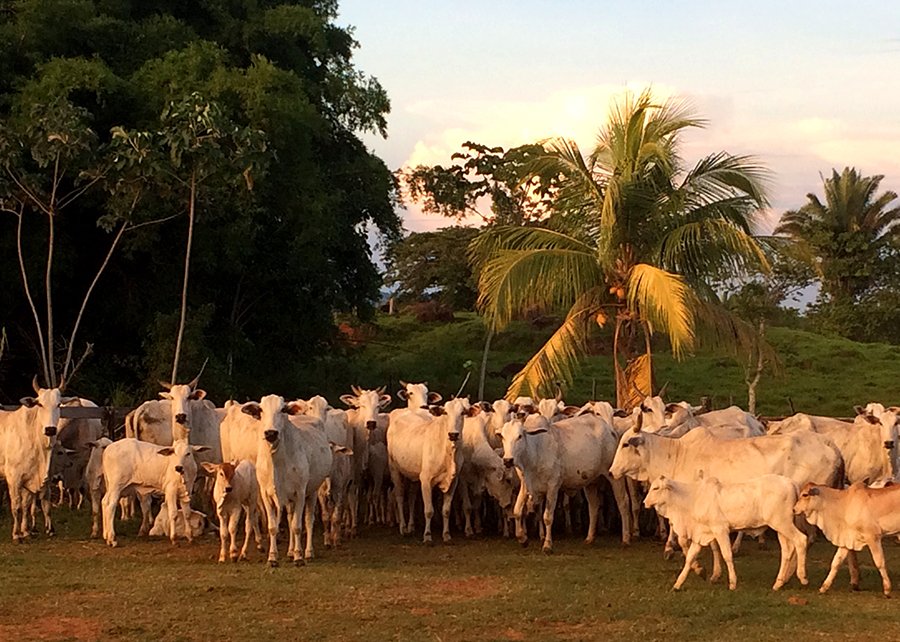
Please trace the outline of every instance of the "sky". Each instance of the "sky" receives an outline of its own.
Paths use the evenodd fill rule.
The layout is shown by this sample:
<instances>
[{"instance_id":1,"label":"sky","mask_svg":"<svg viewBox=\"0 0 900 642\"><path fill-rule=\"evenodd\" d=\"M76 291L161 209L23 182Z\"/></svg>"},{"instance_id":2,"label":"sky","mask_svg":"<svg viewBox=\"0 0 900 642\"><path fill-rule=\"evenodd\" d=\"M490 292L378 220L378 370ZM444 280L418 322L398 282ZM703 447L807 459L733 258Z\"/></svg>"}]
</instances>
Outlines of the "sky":
<instances>
[{"instance_id":1,"label":"sky","mask_svg":"<svg viewBox=\"0 0 900 642\"><path fill-rule=\"evenodd\" d=\"M793 0L742 2L574 0L412 1L340 0L339 25L352 27L360 46L354 57L358 69L378 79L391 100L387 139L367 134L363 140L393 169L415 164L446 164L467 139L493 146L510 147L560 135L574 138L583 151L591 149L613 98L651 86L656 96L686 98L708 122L707 128L687 133L682 153L689 163L715 151L753 155L772 171L771 209L767 216L770 227L782 212L802 206L809 191L822 196L822 176L851 165L866 175L884 174L881 190L900 190L900 1ZM409 231L432 230L452 222L411 207L401 213Z\"/></svg>"}]
</instances>

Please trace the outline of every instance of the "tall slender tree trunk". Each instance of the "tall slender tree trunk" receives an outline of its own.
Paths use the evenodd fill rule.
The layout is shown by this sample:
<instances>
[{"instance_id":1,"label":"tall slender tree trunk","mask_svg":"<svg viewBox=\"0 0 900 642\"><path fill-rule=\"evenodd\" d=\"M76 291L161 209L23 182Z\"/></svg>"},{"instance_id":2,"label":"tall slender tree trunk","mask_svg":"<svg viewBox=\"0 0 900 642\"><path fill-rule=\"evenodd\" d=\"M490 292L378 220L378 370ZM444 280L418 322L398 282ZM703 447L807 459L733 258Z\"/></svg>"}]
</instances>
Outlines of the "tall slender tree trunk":
<instances>
[{"instance_id":1,"label":"tall slender tree trunk","mask_svg":"<svg viewBox=\"0 0 900 642\"><path fill-rule=\"evenodd\" d=\"M750 414L756 415L757 389L765 365L765 361L762 346L764 339L766 325L764 320L760 320L758 330L755 368L752 369L749 362L746 371L745 381L748 387L748 410Z\"/></svg>"},{"instance_id":2,"label":"tall slender tree trunk","mask_svg":"<svg viewBox=\"0 0 900 642\"><path fill-rule=\"evenodd\" d=\"M46 382L50 382L50 370L47 358L46 344L44 339L42 326L39 317L34 299L32 295L25 264L22 246L22 230L24 214L24 205L22 205L18 213L17 238L17 251L22 281L25 292L35 323L39 344L40 359L42 364L44 380Z\"/></svg>"},{"instance_id":3,"label":"tall slender tree trunk","mask_svg":"<svg viewBox=\"0 0 900 642\"><path fill-rule=\"evenodd\" d=\"M47 359L49 370L49 374L48 385L52 388L57 387L57 381L54 360L54 335L52 292L52 272L55 238L55 212L51 209L48 215L49 226L48 247L45 276L46 304L47 348Z\"/></svg>"},{"instance_id":4,"label":"tall slender tree trunk","mask_svg":"<svg viewBox=\"0 0 900 642\"><path fill-rule=\"evenodd\" d=\"M488 329L486 335L481 364L477 400L484 400L484 391L488 358L493 335L494 333L492 329Z\"/></svg>"},{"instance_id":5,"label":"tall slender tree trunk","mask_svg":"<svg viewBox=\"0 0 900 642\"><path fill-rule=\"evenodd\" d=\"M187 295L191 252L195 213L196 187L196 169L191 173L189 208L189 225L185 257L180 319L177 336L171 378L171 384L177 383L177 377L182 343L186 319Z\"/></svg>"}]
</instances>

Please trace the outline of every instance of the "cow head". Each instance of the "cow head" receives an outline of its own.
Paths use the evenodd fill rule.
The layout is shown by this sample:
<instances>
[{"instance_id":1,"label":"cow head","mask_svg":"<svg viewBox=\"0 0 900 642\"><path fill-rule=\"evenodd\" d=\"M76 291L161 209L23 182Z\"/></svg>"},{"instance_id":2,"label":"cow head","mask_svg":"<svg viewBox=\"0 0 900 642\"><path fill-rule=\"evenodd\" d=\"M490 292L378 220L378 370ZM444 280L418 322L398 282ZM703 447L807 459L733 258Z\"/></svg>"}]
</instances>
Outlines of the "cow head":
<instances>
[{"instance_id":1,"label":"cow head","mask_svg":"<svg viewBox=\"0 0 900 642\"><path fill-rule=\"evenodd\" d=\"M163 447L156 451L159 455L167 458L167 464L164 485L175 484L180 488L183 502L192 492L198 469L194 454L200 452L209 451L207 446L191 446L185 439L176 439L170 447Z\"/></svg>"},{"instance_id":2,"label":"cow head","mask_svg":"<svg viewBox=\"0 0 900 642\"><path fill-rule=\"evenodd\" d=\"M669 495L671 491L671 483L665 476L661 476L653 481L644 500L644 506L647 508L656 508L659 513L664 516L666 512L665 508L669 500Z\"/></svg>"},{"instance_id":3,"label":"cow head","mask_svg":"<svg viewBox=\"0 0 900 642\"><path fill-rule=\"evenodd\" d=\"M60 407L77 399L76 397L63 397L60 388L45 389L40 387L36 375L32 382L36 397L25 397L19 400L22 406L33 411L29 419L29 426L37 432L45 447L49 449L55 442L59 427L60 417Z\"/></svg>"},{"instance_id":4,"label":"cow head","mask_svg":"<svg viewBox=\"0 0 900 642\"><path fill-rule=\"evenodd\" d=\"M623 434L611 466L610 471L614 478L618 479L625 475L641 481L650 481L646 477L644 462L646 455L645 449L647 436L643 435L641 430L642 416L640 413L637 417L637 425Z\"/></svg>"},{"instance_id":5,"label":"cow head","mask_svg":"<svg viewBox=\"0 0 900 642\"><path fill-rule=\"evenodd\" d=\"M438 404L443 398L438 392L429 392L427 382L419 383L408 383L401 380L400 383L402 387L397 394L398 398L407 402L408 408L412 409L425 408L430 405Z\"/></svg>"},{"instance_id":6,"label":"cow head","mask_svg":"<svg viewBox=\"0 0 900 642\"><path fill-rule=\"evenodd\" d=\"M505 467L511 468L515 465L520 464L527 445L527 438L548 433L549 424L543 416L538 419L529 419L527 428L525 413L519 413L512 419L504 424L498 433L503 445L503 462Z\"/></svg>"},{"instance_id":7,"label":"cow head","mask_svg":"<svg viewBox=\"0 0 900 642\"><path fill-rule=\"evenodd\" d=\"M814 514L820 511L822 503L822 487L808 482L800 491L796 502L793 509L795 515L803 515L807 517L811 523L815 523L812 518Z\"/></svg>"},{"instance_id":8,"label":"cow head","mask_svg":"<svg viewBox=\"0 0 900 642\"><path fill-rule=\"evenodd\" d=\"M63 447L60 443L56 443L51 449L50 462L48 476L48 481L53 482L62 481L64 472L75 464L75 460L76 450Z\"/></svg>"},{"instance_id":9,"label":"cow head","mask_svg":"<svg viewBox=\"0 0 900 642\"><path fill-rule=\"evenodd\" d=\"M859 406L854 406L858 417L860 417L870 424L878 426L880 430L881 440L885 449L889 451L893 451L898 439L897 439L898 427L897 423L898 419L896 408L885 408L882 404L873 402L868 404L863 408Z\"/></svg>"},{"instance_id":10,"label":"cow head","mask_svg":"<svg viewBox=\"0 0 900 642\"><path fill-rule=\"evenodd\" d=\"M555 416L561 413L566 407L562 401L558 399L551 399L547 398L539 401L537 406L539 414L552 421Z\"/></svg>"},{"instance_id":11,"label":"cow head","mask_svg":"<svg viewBox=\"0 0 900 642\"><path fill-rule=\"evenodd\" d=\"M259 403L251 402L243 405L241 411L256 420L257 430L262 442L268 445L271 451L276 452L281 443L285 429L293 429L284 415L293 415L300 414L301 406L295 403L286 403L282 397L277 395L267 395L261 399Z\"/></svg>"},{"instance_id":12,"label":"cow head","mask_svg":"<svg viewBox=\"0 0 900 642\"><path fill-rule=\"evenodd\" d=\"M175 440L182 439L187 440L191 430L190 417L190 401L203 399L206 395L205 391L197 388L198 377L187 384L173 384L162 381L158 382L166 390L159 393L160 397L171 402L172 435Z\"/></svg>"},{"instance_id":13,"label":"cow head","mask_svg":"<svg viewBox=\"0 0 900 642\"><path fill-rule=\"evenodd\" d=\"M368 430L374 430L377 426L377 420L379 411L389 405L391 401L391 396L385 393L384 386L375 390L365 390L361 389L356 386L351 387L354 394L350 395L342 395L341 399L344 403L358 412L358 420L362 422Z\"/></svg>"},{"instance_id":14,"label":"cow head","mask_svg":"<svg viewBox=\"0 0 900 642\"><path fill-rule=\"evenodd\" d=\"M458 442L462 434L463 425L465 417L476 413L480 413L480 406L471 406L467 398L454 398L447 402L443 406L433 405L428 407L429 412L435 417L446 417L446 428L449 442L452 444Z\"/></svg>"},{"instance_id":15,"label":"cow head","mask_svg":"<svg viewBox=\"0 0 900 642\"><path fill-rule=\"evenodd\" d=\"M233 491L233 481L238 462L232 461L219 464L214 464L206 462L202 464L203 469L214 479L213 494L213 499L217 509L221 509L227 498Z\"/></svg>"},{"instance_id":16,"label":"cow head","mask_svg":"<svg viewBox=\"0 0 900 642\"><path fill-rule=\"evenodd\" d=\"M668 420L671 415L667 416L666 411L666 405L660 396L649 396L644 398L639 407L641 412L643 429L649 432L658 432L662 429L668 426Z\"/></svg>"},{"instance_id":17,"label":"cow head","mask_svg":"<svg viewBox=\"0 0 900 642\"><path fill-rule=\"evenodd\" d=\"M501 464L501 458L497 457L496 464L487 470L484 477L485 482L485 486L488 492L498 503L500 507L504 512L509 510L512 506L515 490L514 475L509 474L511 471Z\"/></svg>"},{"instance_id":18,"label":"cow head","mask_svg":"<svg viewBox=\"0 0 900 642\"><path fill-rule=\"evenodd\" d=\"M326 421L330 407L327 399L320 395L315 395L305 402L305 407L303 410L303 414L317 418L324 423Z\"/></svg>"}]
</instances>

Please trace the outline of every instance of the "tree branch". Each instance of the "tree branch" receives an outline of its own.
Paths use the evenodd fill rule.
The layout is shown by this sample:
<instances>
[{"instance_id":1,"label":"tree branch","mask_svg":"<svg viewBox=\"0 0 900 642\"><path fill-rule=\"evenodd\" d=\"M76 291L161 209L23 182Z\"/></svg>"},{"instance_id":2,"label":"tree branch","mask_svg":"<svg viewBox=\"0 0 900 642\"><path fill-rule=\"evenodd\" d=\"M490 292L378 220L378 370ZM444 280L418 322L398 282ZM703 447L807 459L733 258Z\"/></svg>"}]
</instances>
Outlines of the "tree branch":
<instances>
[{"instance_id":1,"label":"tree branch","mask_svg":"<svg viewBox=\"0 0 900 642\"><path fill-rule=\"evenodd\" d=\"M21 242L24 211L24 203L22 203L17 214L18 219L17 232L17 251L22 280L25 291L26 297L30 306L34 319L38 337L44 377L46 383L50 381L49 367L48 363L46 346L38 313L31 292L24 261Z\"/></svg>"}]
</instances>

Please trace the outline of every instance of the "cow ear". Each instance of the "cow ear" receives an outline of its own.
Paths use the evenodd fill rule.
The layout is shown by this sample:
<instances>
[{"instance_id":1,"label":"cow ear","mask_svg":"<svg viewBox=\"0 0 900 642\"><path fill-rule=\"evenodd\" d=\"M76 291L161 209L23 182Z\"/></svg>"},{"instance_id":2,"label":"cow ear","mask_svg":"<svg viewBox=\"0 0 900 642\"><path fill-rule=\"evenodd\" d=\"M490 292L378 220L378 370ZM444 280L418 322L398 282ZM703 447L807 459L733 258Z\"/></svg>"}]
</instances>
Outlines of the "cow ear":
<instances>
[{"instance_id":1,"label":"cow ear","mask_svg":"<svg viewBox=\"0 0 900 642\"><path fill-rule=\"evenodd\" d=\"M169 447L165 447L157 451L158 454L164 456L169 456L173 454L175 452L173 448Z\"/></svg>"},{"instance_id":2,"label":"cow ear","mask_svg":"<svg viewBox=\"0 0 900 642\"><path fill-rule=\"evenodd\" d=\"M447 414L443 406L429 406L428 409L431 414L436 417L443 416L441 415Z\"/></svg>"},{"instance_id":3,"label":"cow ear","mask_svg":"<svg viewBox=\"0 0 900 642\"><path fill-rule=\"evenodd\" d=\"M580 410L577 414L577 416L582 416L588 414L595 414L591 408L587 407L581 409Z\"/></svg>"},{"instance_id":4,"label":"cow ear","mask_svg":"<svg viewBox=\"0 0 900 642\"><path fill-rule=\"evenodd\" d=\"M526 433L531 436L549 432L548 431L547 428L537 428L539 429L530 430L530 431L526 430Z\"/></svg>"},{"instance_id":5,"label":"cow ear","mask_svg":"<svg viewBox=\"0 0 900 642\"><path fill-rule=\"evenodd\" d=\"M357 400L357 396L349 394L345 394L340 396L341 401L346 405L355 409L358 405Z\"/></svg>"},{"instance_id":6,"label":"cow ear","mask_svg":"<svg viewBox=\"0 0 900 642\"><path fill-rule=\"evenodd\" d=\"M673 413L677 411L677 410L682 407L678 404L676 403L670 403L665 406L665 411L668 413Z\"/></svg>"},{"instance_id":7,"label":"cow ear","mask_svg":"<svg viewBox=\"0 0 900 642\"><path fill-rule=\"evenodd\" d=\"M387 406L391 403L392 399L391 394L382 394L379 399L379 408L383 408Z\"/></svg>"},{"instance_id":8,"label":"cow ear","mask_svg":"<svg viewBox=\"0 0 900 642\"><path fill-rule=\"evenodd\" d=\"M433 404L439 403L443 399L442 395L436 392L429 392L427 396L428 403Z\"/></svg>"},{"instance_id":9,"label":"cow ear","mask_svg":"<svg viewBox=\"0 0 900 642\"><path fill-rule=\"evenodd\" d=\"M201 389L196 389L189 395L189 399L194 400L201 400L205 398L207 394L205 390Z\"/></svg>"},{"instance_id":10,"label":"cow ear","mask_svg":"<svg viewBox=\"0 0 900 642\"><path fill-rule=\"evenodd\" d=\"M168 392L162 391L158 393L158 394L161 399L168 400L172 400L172 395Z\"/></svg>"},{"instance_id":11,"label":"cow ear","mask_svg":"<svg viewBox=\"0 0 900 642\"><path fill-rule=\"evenodd\" d=\"M631 437L627 442L629 446L636 447L641 445L645 442L643 437L639 437L635 436L637 437Z\"/></svg>"},{"instance_id":12,"label":"cow ear","mask_svg":"<svg viewBox=\"0 0 900 642\"><path fill-rule=\"evenodd\" d=\"M620 418L624 418L628 417L630 413L623 409L615 409L614 413L613 411L613 416L616 417Z\"/></svg>"},{"instance_id":13,"label":"cow ear","mask_svg":"<svg viewBox=\"0 0 900 642\"><path fill-rule=\"evenodd\" d=\"M820 495L820 489L816 487L813 487L809 489L808 494L811 496L816 496Z\"/></svg>"},{"instance_id":14,"label":"cow ear","mask_svg":"<svg viewBox=\"0 0 900 642\"><path fill-rule=\"evenodd\" d=\"M408 393L405 389L401 389L396 393L398 398L403 401L407 401L408 399Z\"/></svg>"},{"instance_id":15,"label":"cow ear","mask_svg":"<svg viewBox=\"0 0 900 642\"><path fill-rule=\"evenodd\" d=\"M198 453L206 452L211 450L208 446L202 445L198 445L196 446L192 446L192 449L195 454Z\"/></svg>"},{"instance_id":16,"label":"cow ear","mask_svg":"<svg viewBox=\"0 0 900 642\"><path fill-rule=\"evenodd\" d=\"M246 404L241 408L241 412L251 416L258 420L261 418L261 407L254 403Z\"/></svg>"},{"instance_id":17,"label":"cow ear","mask_svg":"<svg viewBox=\"0 0 900 642\"><path fill-rule=\"evenodd\" d=\"M857 415L861 415L865 414L865 410L862 406L856 405L854 405L854 411L855 411Z\"/></svg>"},{"instance_id":18,"label":"cow ear","mask_svg":"<svg viewBox=\"0 0 900 642\"><path fill-rule=\"evenodd\" d=\"M482 412L481 406L476 404L471 406L464 412L467 417L474 417Z\"/></svg>"},{"instance_id":19,"label":"cow ear","mask_svg":"<svg viewBox=\"0 0 900 642\"><path fill-rule=\"evenodd\" d=\"M561 411L561 413L568 417L572 417L579 413L580 408L576 406L565 406Z\"/></svg>"},{"instance_id":20,"label":"cow ear","mask_svg":"<svg viewBox=\"0 0 900 642\"><path fill-rule=\"evenodd\" d=\"M288 402L290 403L285 403L282 409L283 412L289 415L295 415L302 414L303 409L302 405L296 402Z\"/></svg>"},{"instance_id":21,"label":"cow ear","mask_svg":"<svg viewBox=\"0 0 900 642\"><path fill-rule=\"evenodd\" d=\"M38 404L37 400L33 397L24 397L20 399L20 404L26 408L30 408L34 407Z\"/></svg>"},{"instance_id":22,"label":"cow ear","mask_svg":"<svg viewBox=\"0 0 900 642\"><path fill-rule=\"evenodd\" d=\"M863 416L867 422L871 424L878 424L880 419L876 417L872 414L867 414Z\"/></svg>"},{"instance_id":23,"label":"cow ear","mask_svg":"<svg viewBox=\"0 0 900 642\"><path fill-rule=\"evenodd\" d=\"M218 470L218 465L207 462L203 462L201 465L201 468L211 475L215 475Z\"/></svg>"},{"instance_id":24,"label":"cow ear","mask_svg":"<svg viewBox=\"0 0 900 642\"><path fill-rule=\"evenodd\" d=\"M538 412L537 409L534 405L530 404L525 406L522 409L528 414L535 414Z\"/></svg>"},{"instance_id":25,"label":"cow ear","mask_svg":"<svg viewBox=\"0 0 900 642\"><path fill-rule=\"evenodd\" d=\"M489 402L485 401L482 401L478 403L484 413L490 413L494 411L493 407L492 406Z\"/></svg>"}]
</instances>

